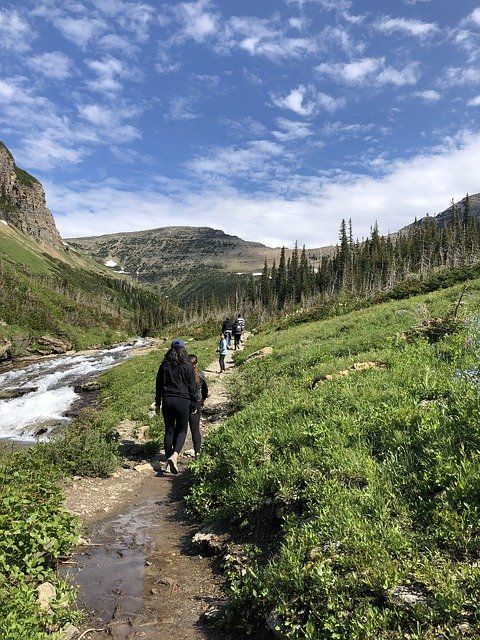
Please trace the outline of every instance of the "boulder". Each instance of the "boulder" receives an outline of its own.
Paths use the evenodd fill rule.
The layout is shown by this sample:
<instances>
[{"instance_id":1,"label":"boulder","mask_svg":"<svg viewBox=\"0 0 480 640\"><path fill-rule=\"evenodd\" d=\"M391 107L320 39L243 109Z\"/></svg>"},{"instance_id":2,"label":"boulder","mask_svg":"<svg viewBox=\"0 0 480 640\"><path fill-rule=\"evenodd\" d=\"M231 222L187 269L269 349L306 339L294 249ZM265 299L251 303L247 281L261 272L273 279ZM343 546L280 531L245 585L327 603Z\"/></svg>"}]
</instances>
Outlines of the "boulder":
<instances>
[{"instance_id":1,"label":"boulder","mask_svg":"<svg viewBox=\"0 0 480 640\"><path fill-rule=\"evenodd\" d=\"M12 343L8 340L4 340L0 342L0 361L10 360L12 358L11 351Z\"/></svg>"},{"instance_id":2,"label":"boulder","mask_svg":"<svg viewBox=\"0 0 480 640\"><path fill-rule=\"evenodd\" d=\"M72 344L70 342L59 339L48 335L44 335L37 339L38 344L46 346L49 348L50 353L62 354L68 351L72 348Z\"/></svg>"},{"instance_id":3,"label":"boulder","mask_svg":"<svg viewBox=\"0 0 480 640\"><path fill-rule=\"evenodd\" d=\"M37 598L40 609L48 613L53 613L50 603L56 598L56 588L52 583L48 582L44 582L37 587Z\"/></svg>"},{"instance_id":4,"label":"boulder","mask_svg":"<svg viewBox=\"0 0 480 640\"><path fill-rule=\"evenodd\" d=\"M21 397L30 393L37 391L38 387L21 387L23 388L9 389L0 391L0 400L6 400Z\"/></svg>"}]
</instances>

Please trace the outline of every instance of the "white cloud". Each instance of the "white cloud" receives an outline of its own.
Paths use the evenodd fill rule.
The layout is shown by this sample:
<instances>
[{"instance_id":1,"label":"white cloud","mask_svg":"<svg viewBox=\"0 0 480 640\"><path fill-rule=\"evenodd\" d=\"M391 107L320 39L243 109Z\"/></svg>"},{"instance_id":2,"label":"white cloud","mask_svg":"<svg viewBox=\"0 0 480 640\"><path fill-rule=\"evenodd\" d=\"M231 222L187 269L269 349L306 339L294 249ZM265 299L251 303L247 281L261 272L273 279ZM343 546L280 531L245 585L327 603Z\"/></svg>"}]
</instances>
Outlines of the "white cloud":
<instances>
[{"instance_id":1,"label":"white cloud","mask_svg":"<svg viewBox=\"0 0 480 640\"><path fill-rule=\"evenodd\" d=\"M83 48L93 39L98 37L108 29L106 22L102 19L94 17L73 18L63 16L54 18L53 22L56 27L66 38L74 43L78 46Z\"/></svg>"},{"instance_id":2,"label":"white cloud","mask_svg":"<svg viewBox=\"0 0 480 640\"><path fill-rule=\"evenodd\" d=\"M98 40L98 44L106 50L109 51L117 51L126 55L131 56L136 55L140 52L140 48L136 45L132 44L126 36L121 36L118 34L114 34L110 33L102 37Z\"/></svg>"},{"instance_id":3,"label":"white cloud","mask_svg":"<svg viewBox=\"0 0 480 640\"><path fill-rule=\"evenodd\" d=\"M67 55L59 51L55 51L53 52L48 52L31 57L27 62L30 67L38 73L48 78L55 80L65 80L71 75L72 61Z\"/></svg>"},{"instance_id":4,"label":"white cloud","mask_svg":"<svg viewBox=\"0 0 480 640\"><path fill-rule=\"evenodd\" d=\"M126 79L131 80L139 80L143 74L139 69L129 67L125 62L111 56L107 56L101 60L90 60L86 62L87 66L95 73L97 74L98 78L94 80L87 81L87 85L91 90L102 92L109 94L119 92L122 88L122 84L120 80Z\"/></svg>"},{"instance_id":5,"label":"white cloud","mask_svg":"<svg viewBox=\"0 0 480 640\"><path fill-rule=\"evenodd\" d=\"M11 50L21 53L28 51L31 47L31 41L35 36L29 24L22 18L18 12L14 10L0 9L0 40L2 49Z\"/></svg>"},{"instance_id":6,"label":"white cloud","mask_svg":"<svg viewBox=\"0 0 480 640\"><path fill-rule=\"evenodd\" d=\"M192 108L192 100L186 97L180 96L175 96L170 100L168 113L164 115L166 120L178 121L195 119L200 117L200 114L194 112Z\"/></svg>"},{"instance_id":7,"label":"white cloud","mask_svg":"<svg viewBox=\"0 0 480 640\"><path fill-rule=\"evenodd\" d=\"M277 125L281 130L273 131L272 133L275 138L282 142L286 142L294 140L303 139L312 135L312 130L310 124L298 121L293 121L286 118L277 118Z\"/></svg>"},{"instance_id":8,"label":"white cloud","mask_svg":"<svg viewBox=\"0 0 480 640\"><path fill-rule=\"evenodd\" d=\"M418 91L413 93L413 96L418 98L425 102L430 103L437 102L441 97L440 93L434 90L425 90L423 91Z\"/></svg>"},{"instance_id":9,"label":"white cloud","mask_svg":"<svg viewBox=\"0 0 480 640\"><path fill-rule=\"evenodd\" d=\"M289 94L285 97L277 96L271 94L270 98L275 106L293 111L299 115L307 117L315 114L321 108L327 111L332 112L344 106L346 101L342 98L334 98L327 94L321 92L317 92L313 86L300 85L298 88L291 90Z\"/></svg>"},{"instance_id":10,"label":"white cloud","mask_svg":"<svg viewBox=\"0 0 480 640\"><path fill-rule=\"evenodd\" d=\"M95 0L96 7L109 18L115 18L116 22L120 28L132 33L138 42L147 42L149 35L150 27L155 16L155 10L153 6L140 2L127 2L120 0Z\"/></svg>"},{"instance_id":11,"label":"white cloud","mask_svg":"<svg viewBox=\"0 0 480 640\"><path fill-rule=\"evenodd\" d=\"M336 243L341 220L346 217L345 202L349 202L348 217L352 219L354 237L367 237L371 226L377 219L381 233L393 232L428 213L435 214L447 208L452 198L459 201L478 181L478 158L480 154L480 135L466 132L454 147L445 146L446 151L420 154L408 161L397 161L385 166L384 174L380 179L343 172L331 173L324 176L304 176L286 173L279 182L285 194L295 192L295 197L285 197L281 192L267 191L245 195L225 184L216 183L214 189L207 183L195 191L176 184L175 194L171 196L162 189L152 187L154 179L149 180L150 187L135 191L106 183L65 187L46 183L47 203L54 213L58 228L63 237L71 237L147 229L171 225L208 226L225 230L225 212L228 212L228 224L241 238L259 241L272 246L292 246L295 238L302 245L312 248ZM247 171L253 154L241 156L234 157L229 170ZM227 163L233 150L223 150L214 167L221 171L223 161ZM256 158L259 163L272 152L266 145ZM425 184L435 184L435 190L425 190ZM274 151L278 156L283 151L279 145Z\"/></svg>"},{"instance_id":12,"label":"white cloud","mask_svg":"<svg viewBox=\"0 0 480 640\"><path fill-rule=\"evenodd\" d=\"M28 159L29 166L39 169L44 170L68 163L79 163L87 153L86 149L76 145L67 145L63 139L57 139L48 132L45 132L39 135L26 136L23 141L23 145L24 153Z\"/></svg>"},{"instance_id":13,"label":"white cloud","mask_svg":"<svg viewBox=\"0 0 480 640\"><path fill-rule=\"evenodd\" d=\"M470 13L464 21L464 22L473 24L474 25L478 27L480 27L480 7L478 7L473 10L471 14Z\"/></svg>"},{"instance_id":14,"label":"white cloud","mask_svg":"<svg viewBox=\"0 0 480 640\"><path fill-rule=\"evenodd\" d=\"M234 48L239 48L253 56L261 56L270 59L277 59L294 58L317 52L319 48L318 39L310 37L289 37L283 28L279 28L275 20L267 20L254 17L232 17L225 26L224 34L220 34L220 49L230 50Z\"/></svg>"},{"instance_id":15,"label":"white cloud","mask_svg":"<svg viewBox=\"0 0 480 640\"><path fill-rule=\"evenodd\" d=\"M468 106L473 106L475 107L480 106L480 95L477 95L477 96L469 100L467 103Z\"/></svg>"},{"instance_id":16,"label":"white cloud","mask_svg":"<svg viewBox=\"0 0 480 640\"><path fill-rule=\"evenodd\" d=\"M140 133L136 128L129 124L125 124L124 119L137 115L138 111L136 108L129 108L125 106L119 105L115 109L103 106L95 103L78 106L78 111L79 117L100 130L100 134L97 138L106 141L112 141L125 144L141 137Z\"/></svg>"},{"instance_id":17,"label":"white cloud","mask_svg":"<svg viewBox=\"0 0 480 640\"><path fill-rule=\"evenodd\" d=\"M207 180L209 176L221 176L229 178L242 176L257 182L265 178L270 172L283 171L281 164L276 165L276 158L282 155L282 160L286 158L282 145L266 140L257 140L249 143L243 148L238 147L220 148L213 149L209 155L197 158L187 163L187 168L201 176L202 181Z\"/></svg>"},{"instance_id":18,"label":"white cloud","mask_svg":"<svg viewBox=\"0 0 480 640\"><path fill-rule=\"evenodd\" d=\"M480 69L477 67L450 67L446 69L445 68L444 77L441 81L441 83L449 87L458 86L466 86L480 84Z\"/></svg>"},{"instance_id":19,"label":"white cloud","mask_svg":"<svg viewBox=\"0 0 480 640\"><path fill-rule=\"evenodd\" d=\"M392 18L388 16L379 20L375 23L375 27L380 31L387 33L399 32L423 39L437 32L439 27L434 23L430 23L422 22L418 20L401 18Z\"/></svg>"},{"instance_id":20,"label":"white cloud","mask_svg":"<svg viewBox=\"0 0 480 640\"><path fill-rule=\"evenodd\" d=\"M198 0L195 2L180 2L174 11L182 24L182 38L190 38L198 42L202 42L218 33L218 24L219 18L218 14L210 10L212 3L210 0Z\"/></svg>"},{"instance_id":21,"label":"white cloud","mask_svg":"<svg viewBox=\"0 0 480 640\"><path fill-rule=\"evenodd\" d=\"M373 134L377 133L383 136L389 134L389 130L385 127L372 123L353 123L349 124L343 122L337 121L329 123L323 127L322 134L340 139L361 137L366 140L370 139Z\"/></svg>"},{"instance_id":22,"label":"white cloud","mask_svg":"<svg viewBox=\"0 0 480 640\"><path fill-rule=\"evenodd\" d=\"M364 58L348 63L323 63L315 67L317 71L338 80L343 81L348 84L356 84L367 83L373 86L381 86L385 84L393 84L398 86L402 86L416 83L420 76L419 67L418 63L412 62L400 69L385 65L385 57L378 58Z\"/></svg>"},{"instance_id":23,"label":"white cloud","mask_svg":"<svg viewBox=\"0 0 480 640\"><path fill-rule=\"evenodd\" d=\"M284 98L271 96L272 102L278 107L291 110L299 115L306 116L310 116L316 112L316 101L308 96L314 96L315 92L313 88L301 85L296 89L291 90L289 94Z\"/></svg>"}]
</instances>

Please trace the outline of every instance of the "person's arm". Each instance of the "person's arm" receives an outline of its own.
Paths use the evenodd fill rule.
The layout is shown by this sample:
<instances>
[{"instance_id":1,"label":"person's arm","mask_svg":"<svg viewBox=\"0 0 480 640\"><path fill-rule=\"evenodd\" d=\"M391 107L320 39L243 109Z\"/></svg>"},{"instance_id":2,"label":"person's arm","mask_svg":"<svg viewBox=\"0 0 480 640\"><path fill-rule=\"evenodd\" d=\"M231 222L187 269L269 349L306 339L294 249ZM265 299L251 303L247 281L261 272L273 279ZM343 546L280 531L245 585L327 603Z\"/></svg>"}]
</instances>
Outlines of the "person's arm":
<instances>
[{"instance_id":1,"label":"person's arm","mask_svg":"<svg viewBox=\"0 0 480 640\"><path fill-rule=\"evenodd\" d=\"M160 364L157 374L156 379L156 385L155 408L155 412L158 414L160 410L162 397L164 390L164 381L163 368Z\"/></svg>"},{"instance_id":2,"label":"person's arm","mask_svg":"<svg viewBox=\"0 0 480 640\"><path fill-rule=\"evenodd\" d=\"M202 371L201 376L201 387L202 405L207 398L209 393L209 392L207 383L204 375Z\"/></svg>"},{"instance_id":3,"label":"person's arm","mask_svg":"<svg viewBox=\"0 0 480 640\"><path fill-rule=\"evenodd\" d=\"M188 391L189 395L190 409L190 413L196 413L196 408L198 400L197 399L197 386L192 365L187 368L187 379L186 377Z\"/></svg>"}]
</instances>

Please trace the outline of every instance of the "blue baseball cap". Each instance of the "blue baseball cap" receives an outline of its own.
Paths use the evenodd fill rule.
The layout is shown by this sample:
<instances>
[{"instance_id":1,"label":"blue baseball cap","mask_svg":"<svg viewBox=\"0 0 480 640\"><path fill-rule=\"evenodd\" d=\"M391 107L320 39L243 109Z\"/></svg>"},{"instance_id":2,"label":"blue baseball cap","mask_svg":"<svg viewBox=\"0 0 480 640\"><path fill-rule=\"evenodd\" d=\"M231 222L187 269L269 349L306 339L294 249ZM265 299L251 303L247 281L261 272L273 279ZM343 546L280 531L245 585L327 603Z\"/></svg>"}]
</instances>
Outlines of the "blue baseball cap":
<instances>
[{"instance_id":1,"label":"blue baseball cap","mask_svg":"<svg viewBox=\"0 0 480 640\"><path fill-rule=\"evenodd\" d=\"M185 347L185 344L183 340L179 339L174 339L171 344L171 347Z\"/></svg>"}]
</instances>

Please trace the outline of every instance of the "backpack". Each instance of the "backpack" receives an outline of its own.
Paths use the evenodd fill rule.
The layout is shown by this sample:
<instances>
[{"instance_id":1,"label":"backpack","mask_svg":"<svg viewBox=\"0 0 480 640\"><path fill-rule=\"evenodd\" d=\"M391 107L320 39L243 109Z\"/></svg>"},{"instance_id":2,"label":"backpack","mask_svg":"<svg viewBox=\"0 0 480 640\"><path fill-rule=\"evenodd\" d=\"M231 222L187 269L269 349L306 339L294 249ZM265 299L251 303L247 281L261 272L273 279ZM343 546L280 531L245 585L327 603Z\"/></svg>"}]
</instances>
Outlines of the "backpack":
<instances>
[{"instance_id":1,"label":"backpack","mask_svg":"<svg viewBox=\"0 0 480 640\"><path fill-rule=\"evenodd\" d=\"M237 322L234 323L233 329L234 335L241 335L242 333L242 327L241 323Z\"/></svg>"}]
</instances>

